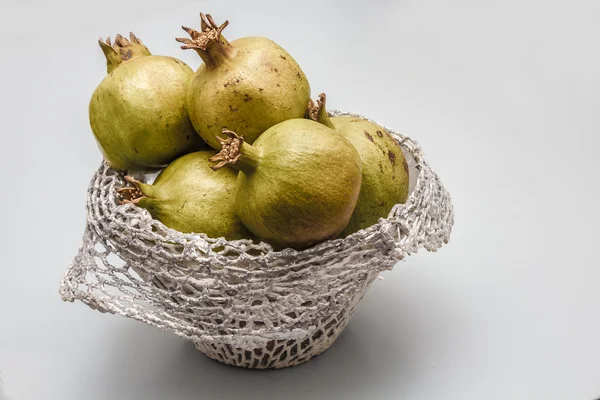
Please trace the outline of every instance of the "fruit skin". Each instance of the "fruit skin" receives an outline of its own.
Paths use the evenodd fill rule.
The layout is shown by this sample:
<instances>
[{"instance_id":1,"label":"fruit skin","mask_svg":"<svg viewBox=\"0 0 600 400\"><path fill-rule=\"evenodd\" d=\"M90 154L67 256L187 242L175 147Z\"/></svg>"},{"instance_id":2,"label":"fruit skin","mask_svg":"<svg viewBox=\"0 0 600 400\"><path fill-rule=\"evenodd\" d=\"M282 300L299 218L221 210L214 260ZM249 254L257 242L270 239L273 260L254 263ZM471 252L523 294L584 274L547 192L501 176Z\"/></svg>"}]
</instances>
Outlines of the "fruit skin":
<instances>
[{"instance_id":1,"label":"fruit skin","mask_svg":"<svg viewBox=\"0 0 600 400\"><path fill-rule=\"evenodd\" d=\"M135 188L125 188L118 190L125 199L123 203L131 202L143 208L147 209L154 218L159 220L168 227L184 233L204 233L208 236L214 238L223 237L229 240L252 238L235 213L235 190L237 175L237 171L230 169L225 169L214 172L211 168L212 164L208 159L217 153L213 151L200 151L185 155L175 160L160 173L152 185L144 184L127 176L127 180L133 184Z\"/></svg>"},{"instance_id":2,"label":"fruit skin","mask_svg":"<svg viewBox=\"0 0 600 400\"><path fill-rule=\"evenodd\" d=\"M235 133L227 131L230 139L222 140L223 150L212 161L221 161L215 168L227 165L241 170L237 184L236 210L239 217L247 228L258 237L278 247L288 247L303 249L322 241L336 237L348 223L358 199L362 177L360 156L350 142L342 138L334 131L316 122L306 119L294 119L277 124L266 131L251 145L244 142Z\"/></svg>"},{"instance_id":3,"label":"fruit skin","mask_svg":"<svg viewBox=\"0 0 600 400\"><path fill-rule=\"evenodd\" d=\"M109 73L95 90L89 104L89 116L91 128L104 158L112 168L119 170L150 170L163 167L179 156L201 148L202 144L194 130L185 107L185 96L189 82L193 76L193 70L181 61L171 57L150 55L149 51L133 34L131 42L119 36L114 46L100 41L102 48L106 55Z\"/></svg>"},{"instance_id":4,"label":"fruit skin","mask_svg":"<svg viewBox=\"0 0 600 400\"><path fill-rule=\"evenodd\" d=\"M189 28L184 28L193 39L176 39L187 44L181 48L196 50L205 61L197 71L189 86L186 103L195 129L204 140L214 149L221 150L217 136L221 134L223 128L244 133L244 140L251 145L261 133L272 126L285 120L303 117L310 97L310 85L303 71L290 54L270 39L259 37L245 37L228 43L220 33L226 24L218 28L210 16L202 15L203 24L202 33Z\"/></svg>"},{"instance_id":5,"label":"fruit skin","mask_svg":"<svg viewBox=\"0 0 600 400\"><path fill-rule=\"evenodd\" d=\"M386 218L394 205L406 202L408 195L409 175L407 162L399 144L383 127L367 120L350 116L328 117L325 108L325 95L321 94L318 102L319 106L317 119L324 124L333 128L354 145L361 157L362 163L362 184L359 198L355 209L349 223L339 236L344 237L375 224L382 218Z\"/></svg>"}]
</instances>

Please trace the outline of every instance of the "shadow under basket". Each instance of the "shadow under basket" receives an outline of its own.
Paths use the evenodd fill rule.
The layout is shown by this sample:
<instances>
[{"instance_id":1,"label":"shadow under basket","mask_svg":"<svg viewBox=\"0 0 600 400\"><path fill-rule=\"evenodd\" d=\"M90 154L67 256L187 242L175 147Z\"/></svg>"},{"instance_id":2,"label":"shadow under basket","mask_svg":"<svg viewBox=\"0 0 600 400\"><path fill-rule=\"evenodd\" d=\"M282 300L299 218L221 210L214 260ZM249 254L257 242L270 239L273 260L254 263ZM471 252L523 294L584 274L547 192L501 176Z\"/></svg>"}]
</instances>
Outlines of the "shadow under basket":
<instances>
[{"instance_id":1,"label":"shadow under basket","mask_svg":"<svg viewBox=\"0 0 600 400\"><path fill-rule=\"evenodd\" d=\"M411 190L407 203L394 206L387 218L346 238L326 241L303 251L288 249L276 253L269 244L243 240L229 241L200 234L183 234L166 227L143 209L130 204L118 206L116 190L125 185L123 175L102 164L91 180L86 205L86 227L78 253L67 270L59 288L63 301L79 300L96 310L124 316L164 329L192 340L198 350L212 358L230 365L249 368L281 368L301 364L329 348L348 324L356 306L380 272L392 269L395 264L421 248L434 252L449 240L454 219L451 199L415 141L385 128L400 144L406 156L411 176ZM330 115L349 115L365 118L356 114L334 111Z\"/></svg>"}]
</instances>

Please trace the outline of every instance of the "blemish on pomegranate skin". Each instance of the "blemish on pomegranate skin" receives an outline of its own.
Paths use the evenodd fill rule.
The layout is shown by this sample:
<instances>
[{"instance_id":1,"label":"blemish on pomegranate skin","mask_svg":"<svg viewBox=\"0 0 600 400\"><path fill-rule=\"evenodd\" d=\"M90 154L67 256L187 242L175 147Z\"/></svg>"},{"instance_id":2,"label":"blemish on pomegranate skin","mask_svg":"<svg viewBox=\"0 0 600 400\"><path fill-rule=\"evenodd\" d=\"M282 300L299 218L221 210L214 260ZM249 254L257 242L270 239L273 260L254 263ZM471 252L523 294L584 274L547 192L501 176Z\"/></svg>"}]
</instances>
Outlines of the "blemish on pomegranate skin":
<instances>
[{"instance_id":1,"label":"blemish on pomegranate skin","mask_svg":"<svg viewBox=\"0 0 600 400\"><path fill-rule=\"evenodd\" d=\"M287 60L287 58L285 56L281 55L280 56L283 60Z\"/></svg>"},{"instance_id":2,"label":"blemish on pomegranate skin","mask_svg":"<svg viewBox=\"0 0 600 400\"><path fill-rule=\"evenodd\" d=\"M405 172L409 173L408 172L408 164L406 160L407 159L403 159L403 165Z\"/></svg>"},{"instance_id":3,"label":"blemish on pomegranate skin","mask_svg":"<svg viewBox=\"0 0 600 400\"><path fill-rule=\"evenodd\" d=\"M384 171L383 172L383 167L381 162L379 162L379 167L381 172L383 173Z\"/></svg>"},{"instance_id":4,"label":"blemish on pomegranate skin","mask_svg":"<svg viewBox=\"0 0 600 400\"><path fill-rule=\"evenodd\" d=\"M231 106L233 105L229 105L229 108L231 112L239 111L238 110L238 108L236 107Z\"/></svg>"},{"instance_id":5,"label":"blemish on pomegranate skin","mask_svg":"<svg viewBox=\"0 0 600 400\"><path fill-rule=\"evenodd\" d=\"M365 131L364 132L364 133L367 138L370 142L373 142L373 138L369 132Z\"/></svg>"},{"instance_id":6,"label":"blemish on pomegranate skin","mask_svg":"<svg viewBox=\"0 0 600 400\"><path fill-rule=\"evenodd\" d=\"M392 151L388 151L388 157L392 165L396 166L396 156Z\"/></svg>"},{"instance_id":7,"label":"blemish on pomegranate skin","mask_svg":"<svg viewBox=\"0 0 600 400\"><path fill-rule=\"evenodd\" d=\"M378 137L382 138L383 136L383 135L382 131L379 130L375 133L377 133Z\"/></svg>"}]
</instances>

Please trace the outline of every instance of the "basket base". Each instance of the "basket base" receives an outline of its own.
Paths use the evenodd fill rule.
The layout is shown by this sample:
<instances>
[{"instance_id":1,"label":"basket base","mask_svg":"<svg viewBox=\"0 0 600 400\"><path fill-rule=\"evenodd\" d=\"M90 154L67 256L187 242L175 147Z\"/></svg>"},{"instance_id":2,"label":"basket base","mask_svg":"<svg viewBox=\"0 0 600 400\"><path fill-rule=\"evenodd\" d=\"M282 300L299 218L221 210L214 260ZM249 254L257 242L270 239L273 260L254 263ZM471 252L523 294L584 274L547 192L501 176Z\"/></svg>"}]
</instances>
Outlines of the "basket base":
<instances>
[{"instance_id":1,"label":"basket base","mask_svg":"<svg viewBox=\"0 0 600 400\"><path fill-rule=\"evenodd\" d=\"M209 343L194 341L195 348L210 358L230 366L251 369L278 369L296 366L306 362L330 348L348 324L353 310L352 310L339 319L334 318L326 325L309 336L300 339L286 340L269 340L264 347L251 349L237 348L227 344L213 342Z\"/></svg>"}]
</instances>

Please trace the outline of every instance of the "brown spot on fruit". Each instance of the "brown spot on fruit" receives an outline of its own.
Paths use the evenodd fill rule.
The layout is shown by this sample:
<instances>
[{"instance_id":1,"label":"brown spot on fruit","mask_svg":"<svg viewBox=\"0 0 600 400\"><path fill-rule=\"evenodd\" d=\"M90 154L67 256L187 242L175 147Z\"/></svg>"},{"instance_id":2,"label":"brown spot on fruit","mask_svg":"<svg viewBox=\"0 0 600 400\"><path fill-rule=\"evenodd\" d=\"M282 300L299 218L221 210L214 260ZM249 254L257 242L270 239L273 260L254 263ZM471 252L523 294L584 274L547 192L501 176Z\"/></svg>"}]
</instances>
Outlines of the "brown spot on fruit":
<instances>
[{"instance_id":1,"label":"brown spot on fruit","mask_svg":"<svg viewBox=\"0 0 600 400\"><path fill-rule=\"evenodd\" d=\"M382 131L379 130L375 133L377 133L378 137L382 138L383 136L383 135Z\"/></svg>"},{"instance_id":2,"label":"brown spot on fruit","mask_svg":"<svg viewBox=\"0 0 600 400\"><path fill-rule=\"evenodd\" d=\"M369 132L365 131L364 132L365 135L369 141L373 142L373 138Z\"/></svg>"},{"instance_id":3,"label":"brown spot on fruit","mask_svg":"<svg viewBox=\"0 0 600 400\"><path fill-rule=\"evenodd\" d=\"M229 105L229 108L231 112L239 111L238 110L238 108L236 107L231 106L233 105Z\"/></svg>"},{"instance_id":4,"label":"brown spot on fruit","mask_svg":"<svg viewBox=\"0 0 600 400\"><path fill-rule=\"evenodd\" d=\"M406 160L407 159L403 159L403 167L406 173L407 172L408 174L408 164Z\"/></svg>"},{"instance_id":5,"label":"brown spot on fruit","mask_svg":"<svg viewBox=\"0 0 600 400\"><path fill-rule=\"evenodd\" d=\"M280 87L280 84L278 83L275 85L278 87Z\"/></svg>"},{"instance_id":6,"label":"brown spot on fruit","mask_svg":"<svg viewBox=\"0 0 600 400\"><path fill-rule=\"evenodd\" d=\"M259 91L262 92L265 90L263 88L259 88Z\"/></svg>"},{"instance_id":7,"label":"brown spot on fruit","mask_svg":"<svg viewBox=\"0 0 600 400\"><path fill-rule=\"evenodd\" d=\"M252 100L252 97L247 94L245 94L244 97L244 102L248 102Z\"/></svg>"},{"instance_id":8,"label":"brown spot on fruit","mask_svg":"<svg viewBox=\"0 0 600 400\"><path fill-rule=\"evenodd\" d=\"M381 172L383 173L384 171L383 172L383 167L381 162L379 162L379 167Z\"/></svg>"},{"instance_id":9,"label":"brown spot on fruit","mask_svg":"<svg viewBox=\"0 0 600 400\"><path fill-rule=\"evenodd\" d=\"M285 56L281 55L280 56L283 60L287 60L287 58Z\"/></svg>"},{"instance_id":10,"label":"brown spot on fruit","mask_svg":"<svg viewBox=\"0 0 600 400\"><path fill-rule=\"evenodd\" d=\"M134 146L133 148L136 154L138 154L139 153L137 148Z\"/></svg>"},{"instance_id":11,"label":"brown spot on fruit","mask_svg":"<svg viewBox=\"0 0 600 400\"><path fill-rule=\"evenodd\" d=\"M396 166L396 156L390 149L388 152L388 157L392 165Z\"/></svg>"}]
</instances>

